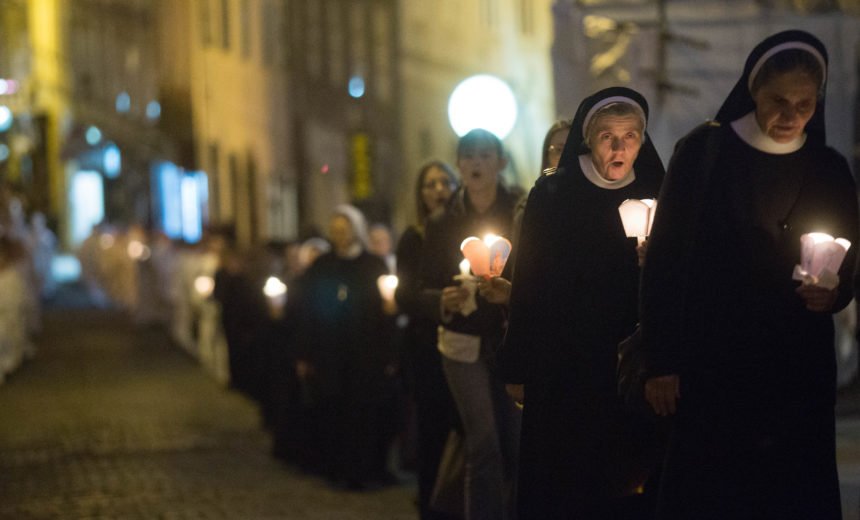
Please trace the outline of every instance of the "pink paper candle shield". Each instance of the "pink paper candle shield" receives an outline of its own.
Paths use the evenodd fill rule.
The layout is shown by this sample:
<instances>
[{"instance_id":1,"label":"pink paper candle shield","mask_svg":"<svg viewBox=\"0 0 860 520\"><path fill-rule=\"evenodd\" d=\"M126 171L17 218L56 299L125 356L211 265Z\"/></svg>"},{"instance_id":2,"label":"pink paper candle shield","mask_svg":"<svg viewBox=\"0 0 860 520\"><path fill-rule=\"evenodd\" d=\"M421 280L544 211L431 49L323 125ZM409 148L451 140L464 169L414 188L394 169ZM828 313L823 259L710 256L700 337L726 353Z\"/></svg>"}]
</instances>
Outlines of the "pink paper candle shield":
<instances>
[{"instance_id":1,"label":"pink paper candle shield","mask_svg":"<svg viewBox=\"0 0 860 520\"><path fill-rule=\"evenodd\" d=\"M510 241L505 238L488 233L483 240L476 237L468 237L461 244L460 250L469 262L472 273L478 276L488 277L501 275L512 248Z\"/></svg>"},{"instance_id":2,"label":"pink paper candle shield","mask_svg":"<svg viewBox=\"0 0 860 520\"><path fill-rule=\"evenodd\" d=\"M836 238L824 233L809 233L801 236L801 268L810 276L817 278L826 270L833 274L837 274L851 243L843 238Z\"/></svg>"}]
</instances>

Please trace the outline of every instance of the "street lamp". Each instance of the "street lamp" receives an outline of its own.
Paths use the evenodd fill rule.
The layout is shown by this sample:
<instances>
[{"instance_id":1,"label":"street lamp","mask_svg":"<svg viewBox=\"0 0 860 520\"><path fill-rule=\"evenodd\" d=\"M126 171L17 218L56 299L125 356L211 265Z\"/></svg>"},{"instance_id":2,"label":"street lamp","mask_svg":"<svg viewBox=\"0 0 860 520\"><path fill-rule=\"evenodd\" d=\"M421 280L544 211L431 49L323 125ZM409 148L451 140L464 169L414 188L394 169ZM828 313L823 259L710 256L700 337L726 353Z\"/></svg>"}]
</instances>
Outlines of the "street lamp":
<instances>
[{"instance_id":1,"label":"street lamp","mask_svg":"<svg viewBox=\"0 0 860 520\"><path fill-rule=\"evenodd\" d=\"M458 136L462 136L476 128L483 128L493 133L501 139L505 138L513 128L517 118L517 102L513 92L506 82L492 75L482 74L469 77L457 85L450 96L448 106L448 113L450 124Z\"/></svg>"}]
</instances>

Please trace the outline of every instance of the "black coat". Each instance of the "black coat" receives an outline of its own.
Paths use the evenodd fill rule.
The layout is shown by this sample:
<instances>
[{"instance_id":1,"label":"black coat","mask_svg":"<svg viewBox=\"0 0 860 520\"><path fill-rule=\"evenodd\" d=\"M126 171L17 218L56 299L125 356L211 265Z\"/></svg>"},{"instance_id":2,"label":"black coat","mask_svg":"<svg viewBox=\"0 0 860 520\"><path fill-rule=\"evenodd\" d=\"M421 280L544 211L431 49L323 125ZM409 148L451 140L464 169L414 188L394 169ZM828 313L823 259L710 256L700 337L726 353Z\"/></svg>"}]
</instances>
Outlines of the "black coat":
<instances>
[{"instance_id":1,"label":"black coat","mask_svg":"<svg viewBox=\"0 0 860 520\"><path fill-rule=\"evenodd\" d=\"M487 232L508 238L512 237L512 222L516 197L503 188L499 186L495 202L486 212L479 214L472 207L466 192L461 190L454 194L445 213L428 221L423 249L420 274L421 293L418 303L419 312L438 323L440 319L440 296L442 288L459 284L452 278L459 273L459 264L463 259L459 244L469 236L483 237ZM500 342L504 332L505 319L503 306L489 303L478 295L477 300L478 309L467 317L455 313L452 322L444 324L446 328L458 332L482 337L482 348L496 348Z\"/></svg>"}]
</instances>

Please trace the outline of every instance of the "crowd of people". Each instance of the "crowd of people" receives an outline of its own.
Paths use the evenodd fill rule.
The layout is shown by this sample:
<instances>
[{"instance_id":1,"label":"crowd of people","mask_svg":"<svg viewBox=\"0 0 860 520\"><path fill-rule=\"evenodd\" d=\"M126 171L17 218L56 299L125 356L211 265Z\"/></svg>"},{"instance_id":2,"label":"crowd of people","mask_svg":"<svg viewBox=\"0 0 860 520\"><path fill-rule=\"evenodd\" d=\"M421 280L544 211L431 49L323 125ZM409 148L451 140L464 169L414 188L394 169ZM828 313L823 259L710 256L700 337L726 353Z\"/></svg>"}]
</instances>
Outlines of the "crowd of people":
<instances>
[{"instance_id":1,"label":"crowd of people","mask_svg":"<svg viewBox=\"0 0 860 520\"><path fill-rule=\"evenodd\" d=\"M51 261L56 248L56 238L47 226L44 215L33 211L28 220L25 199L11 184L4 182L0 184L0 385L25 362L33 358L36 352L35 338L41 330L41 302L52 295L55 287L51 273Z\"/></svg>"},{"instance_id":2,"label":"crowd of people","mask_svg":"<svg viewBox=\"0 0 860 520\"><path fill-rule=\"evenodd\" d=\"M396 242L385 224L368 224L360 210L348 204L333 208L326 235L239 252L230 229L212 230L199 245L180 245L143 229L97 227L80 249L83 278L95 299L127 307L137 323L166 323L174 341L230 386L258 401L275 457L340 489L365 491L397 482L401 468L417 474L417 513L423 520L632 519L837 519L841 517L834 434L835 373L833 313L843 309L853 297L856 248L849 249L832 286L791 279L805 233L824 231L858 244L857 192L846 160L826 144L824 111L828 58L822 42L804 31L783 31L764 40L750 54L740 79L714 118L680 139L666 169L648 133L649 103L638 91L614 86L585 97L573 118L552 125L543 144L540 177L525 198L501 181L508 157L501 140L487 130L475 129L460 138L452 165L436 159L420 167L414 190L416 217ZM0 378L33 351L25 338L39 327L33 301L50 289L40 276L41 239L18 230L12 198L0 199ZM462 240L490 233L512 239L513 249L501 273L476 277L463 268ZM628 199L657 199L659 208L647 241L627 236L617 208ZM619 343L634 350L637 380L619 395ZM7 301L14 283L31 288L14 306Z\"/></svg>"}]
</instances>

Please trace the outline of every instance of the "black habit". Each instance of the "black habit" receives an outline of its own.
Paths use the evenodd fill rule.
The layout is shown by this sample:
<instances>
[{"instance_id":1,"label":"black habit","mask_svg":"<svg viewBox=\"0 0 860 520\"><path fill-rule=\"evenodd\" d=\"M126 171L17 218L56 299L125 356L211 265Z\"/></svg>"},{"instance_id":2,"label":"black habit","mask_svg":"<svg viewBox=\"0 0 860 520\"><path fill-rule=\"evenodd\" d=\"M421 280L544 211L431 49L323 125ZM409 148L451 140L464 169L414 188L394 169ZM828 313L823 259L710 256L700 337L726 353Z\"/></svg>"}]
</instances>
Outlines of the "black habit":
<instances>
[{"instance_id":1,"label":"black habit","mask_svg":"<svg viewBox=\"0 0 860 520\"><path fill-rule=\"evenodd\" d=\"M675 416L661 488L659 511L660 519L839 519L841 515L835 456L834 410L835 398L834 334L831 314L807 311L791 273L800 260L800 235L821 230L854 243L840 270L835 313L850 301L858 233L857 193L845 158L825 145L823 96L807 129L807 138L801 149L785 154L764 153L742 140L730 124L755 109L747 87L751 69L766 51L784 42L801 42L817 49L826 61L826 51L817 38L792 30L768 38L752 52L740 81L712 124L700 126L677 144L660 197L660 204L643 272L642 293L642 333L654 376L679 374L681 386L679 408Z\"/></svg>"},{"instance_id":2,"label":"black habit","mask_svg":"<svg viewBox=\"0 0 860 520\"><path fill-rule=\"evenodd\" d=\"M615 87L598 92L582 101L556 174L539 179L529 195L516 252L509 327L500 355L506 381L525 384L518 497L520 519L593 519L613 516L622 496L629 495L645 479L640 447L647 440L637 432L632 418L625 413L616 391L616 356L618 343L633 332L637 322L637 301L639 278L635 238L626 237L617 207L626 199L656 198L664 169L647 135L634 166L635 180L624 188L602 189L586 178L580 166L580 155L588 152L583 140L583 124L590 109L610 97L623 96L642 108L647 118L648 105L642 96L630 89Z\"/></svg>"}]
</instances>

